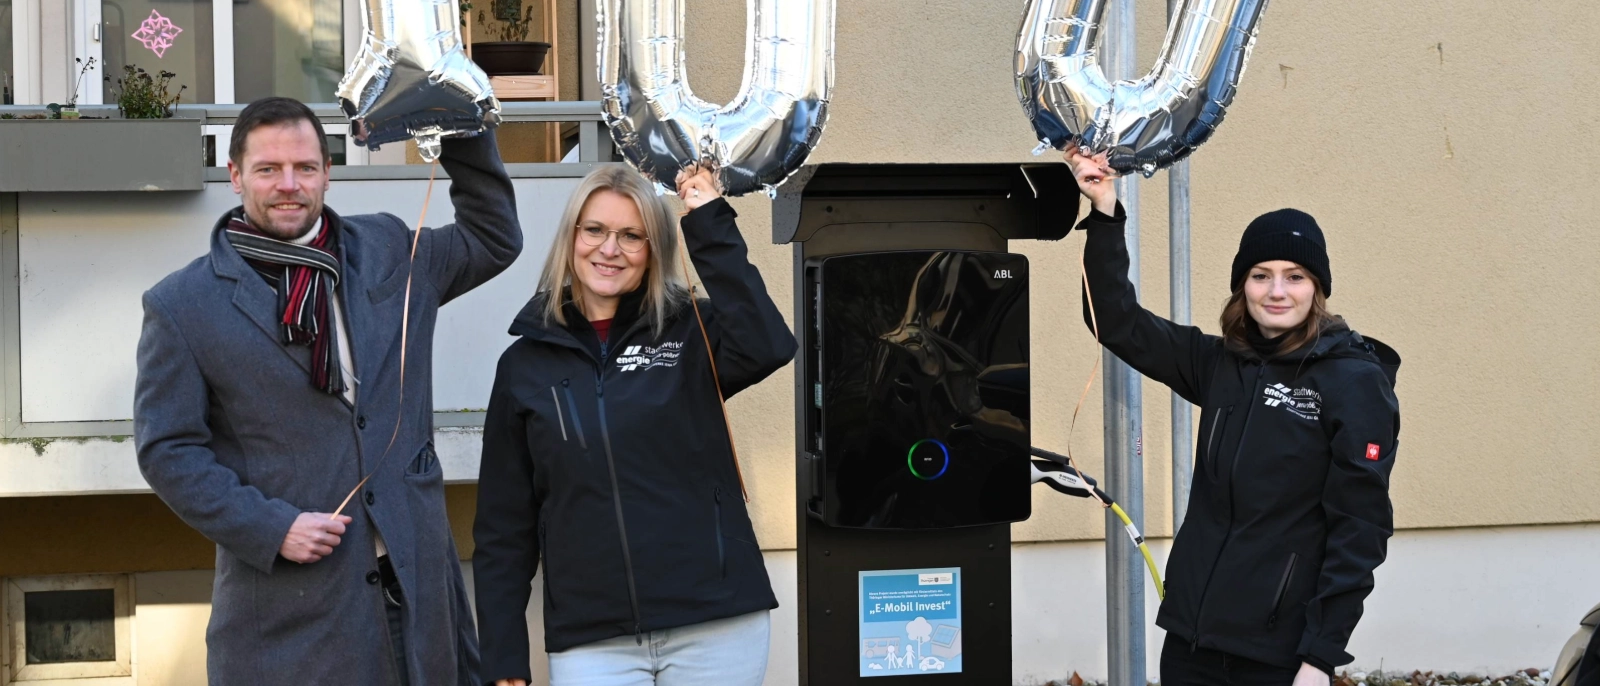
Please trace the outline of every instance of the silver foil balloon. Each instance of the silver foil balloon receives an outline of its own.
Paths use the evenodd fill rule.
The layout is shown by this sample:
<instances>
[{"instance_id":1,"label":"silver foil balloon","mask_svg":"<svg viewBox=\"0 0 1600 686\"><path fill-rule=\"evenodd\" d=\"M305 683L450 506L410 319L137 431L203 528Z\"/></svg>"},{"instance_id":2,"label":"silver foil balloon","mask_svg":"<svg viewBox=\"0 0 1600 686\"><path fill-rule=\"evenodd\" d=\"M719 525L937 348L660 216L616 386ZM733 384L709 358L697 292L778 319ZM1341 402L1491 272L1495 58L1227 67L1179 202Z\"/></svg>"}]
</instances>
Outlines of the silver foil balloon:
<instances>
[{"instance_id":1,"label":"silver foil balloon","mask_svg":"<svg viewBox=\"0 0 1600 686\"><path fill-rule=\"evenodd\" d=\"M483 71L465 55L460 35L459 12L456 0L363 0L363 40L358 54L339 85L337 95L343 111L359 127L355 140L373 150L386 143L416 138L422 158L432 162L438 155L440 138L475 135L500 123L500 106Z\"/></svg>"},{"instance_id":2,"label":"silver foil balloon","mask_svg":"<svg viewBox=\"0 0 1600 686\"><path fill-rule=\"evenodd\" d=\"M1101 66L1097 46L1106 2L1134 0L1027 0L1016 51L1016 88L1025 111L1042 143L1040 150L1077 145L1094 153L1107 152L1109 165L1119 173L1140 172L1147 176L1187 156L1216 130L1231 103L1246 66L1266 0L1182 0L1180 11L1175 13L1155 67L1139 80L1109 82Z\"/></svg>"},{"instance_id":3,"label":"silver foil balloon","mask_svg":"<svg viewBox=\"0 0 1600 686\"><path fill-rule=\"evenodd\" d=\"M721 107L697 98L689 87L684 61L684 0L599 0L599 76L602 87L604 117L623 156L643 174L671 190L678 170L692 162L713 161L719 168L726 195L735 196L762 189L768 193L802 165L819 140L826 121L829 95L833 78L834 0L748 0L747 47L742 85L731 103Z\"/></svg>"}]
</instances>

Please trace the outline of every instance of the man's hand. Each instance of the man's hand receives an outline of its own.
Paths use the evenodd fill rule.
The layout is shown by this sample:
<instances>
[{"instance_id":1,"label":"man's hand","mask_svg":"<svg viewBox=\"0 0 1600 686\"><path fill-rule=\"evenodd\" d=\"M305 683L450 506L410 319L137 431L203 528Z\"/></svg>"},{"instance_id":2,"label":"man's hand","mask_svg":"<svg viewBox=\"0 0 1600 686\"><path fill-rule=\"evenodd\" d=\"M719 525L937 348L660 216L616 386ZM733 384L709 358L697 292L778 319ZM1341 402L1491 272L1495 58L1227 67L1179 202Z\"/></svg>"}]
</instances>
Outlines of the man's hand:
<instances>
[{"instance_id":1,"label":"man's hand","mask_svg":"<svg viewBox=\"0 0 1600 686\"><path fill-rule=\"evenodd\" d=\"M334 547L339 545L348 525L353 521L351 517L342 515L334 516L325 513L303 512L297 516L280 548L280 555L286 559L303 564L314 563L331 554Z\"/></svg>"},{"instance_id":2,"label":"man's hand","mask_svg":"<svg viewBox=\"0 0 1600 686\"><path fill-rule=\"evenodd\" d=\"M717 176L717 170L713 164L708 163L692 163L678 172L675 182L680 197L688 208L692 211L721 196L721 188Z\"/></svg>"},{"instance_id":3,"label":"man's hand","mask_svg":"<svg viewBox=\"0 0 1600 686\"><path fill-rule=\"evenodd\" d=\"M1293 682L1292 686L1330 686L1330 677L1320 669L1307 663L1303 663Z\"/></svg>"},{"instance_id":4,"label":"man's hand","mask_svg":"<svg viewBox=\"0 0 1600 686\"><path fill-rule=\"evenodd\" d=\"M527 682L521 679L500 679L495 682L495 686L527 686Z\"/></svg>"},{"instance_id":5,"label":"man's hand","mask_svg":"<svg viewBox=\"0 0 1600 686\"><path fill-rule=\"evenodd\" d=\"M1065 161L1069 166L1082 193L1089 198L1094 208L1105 215L1114 215L1117 200L1115 186L1112 181L1117 176L1109 167L1106 154L1102 153L1092 156L1086 155L1075 145L1071 145L1064 153Z\"/></svg>"}]
</instances>

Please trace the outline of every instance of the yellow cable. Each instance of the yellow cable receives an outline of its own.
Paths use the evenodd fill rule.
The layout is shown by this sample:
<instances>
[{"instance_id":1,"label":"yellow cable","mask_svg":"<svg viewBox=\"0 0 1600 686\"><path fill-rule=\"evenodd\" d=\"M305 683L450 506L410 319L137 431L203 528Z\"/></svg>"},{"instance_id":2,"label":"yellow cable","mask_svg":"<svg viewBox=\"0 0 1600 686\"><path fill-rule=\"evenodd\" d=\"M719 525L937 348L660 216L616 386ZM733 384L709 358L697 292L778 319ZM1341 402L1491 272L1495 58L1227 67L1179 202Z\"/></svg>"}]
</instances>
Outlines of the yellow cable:
<instances>
[{"instance_id":1,"label":"yellow cable","mask_svg":"<svg viewBox=\"0 0 1600 686\"><path fill-rule=\"evenodd\" d=\"M1150 571L1160 599L1164 600L1164 584L1156 564L1142 536L1132 522L1130 518L1114 501L1109 507L1124 524L1130 537L1137 546L1144 558Z\"/></svg>"}]
</instances>

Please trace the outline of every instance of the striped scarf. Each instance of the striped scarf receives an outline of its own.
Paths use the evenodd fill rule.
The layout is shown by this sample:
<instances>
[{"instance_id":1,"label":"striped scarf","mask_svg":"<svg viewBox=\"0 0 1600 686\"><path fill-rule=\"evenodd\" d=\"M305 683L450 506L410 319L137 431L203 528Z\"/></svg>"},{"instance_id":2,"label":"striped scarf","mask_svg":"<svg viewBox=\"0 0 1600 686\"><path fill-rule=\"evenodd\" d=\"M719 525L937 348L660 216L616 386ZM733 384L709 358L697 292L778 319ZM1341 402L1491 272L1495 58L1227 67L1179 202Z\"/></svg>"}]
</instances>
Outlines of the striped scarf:
<instances>
[{"instance_id":1,"label":"striped scarf","mask_svg":"<svg viewBox=\"0 0 1600 686\"><path fill-rule=\"evenodd\" d=\"M329 301L339 280L340 266L335 250L336 224L331 214L325 212L319 234L308 245L299 245L268 237L246 222L241 211L230 218L225 235L229 242L277 293L282 314L280 319L283 344L289 345L309 345L312 353L311 380L314 386L332 395L340 395L348 390L341 371Z\"/></svg>"}]
</instances>

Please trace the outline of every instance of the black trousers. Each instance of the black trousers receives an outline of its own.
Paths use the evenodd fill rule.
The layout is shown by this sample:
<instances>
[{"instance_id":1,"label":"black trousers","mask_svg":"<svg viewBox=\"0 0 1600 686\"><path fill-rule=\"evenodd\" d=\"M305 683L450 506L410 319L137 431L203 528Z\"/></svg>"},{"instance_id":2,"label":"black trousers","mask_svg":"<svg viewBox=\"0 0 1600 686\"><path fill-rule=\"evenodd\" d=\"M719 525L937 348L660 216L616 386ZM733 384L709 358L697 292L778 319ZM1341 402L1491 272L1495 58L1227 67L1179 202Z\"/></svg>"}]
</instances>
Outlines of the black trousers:
<instances>
[{"instance_id":1,"label":"black trousers","mask_svg":"<svg viewBox=\"0 0 1600 686\"><path fill-rule=\"evenodd\" d=\"M403 605L404 599L400 585L387 556L379 557L379 570L389 632L395 658L395 665L398 676L398 686L409 686L409 679L406 656L407 654L404 634Z\"/></svg>"},{"instance_id":2,"label":"black trousers","mask_svg":"<svg viewBox=\"0 0 1600 686\"><path fill-rule=\"evenodd\" d=\"M1193 648L1190 643L1169 633L1162 648L1159 677L1161 686L1291 686L1299 668L1285 668L1256 661L1203 647Z\"/></svg>"}]
</instances>

